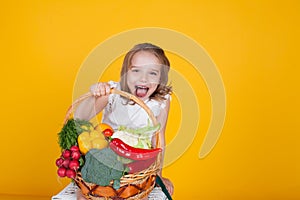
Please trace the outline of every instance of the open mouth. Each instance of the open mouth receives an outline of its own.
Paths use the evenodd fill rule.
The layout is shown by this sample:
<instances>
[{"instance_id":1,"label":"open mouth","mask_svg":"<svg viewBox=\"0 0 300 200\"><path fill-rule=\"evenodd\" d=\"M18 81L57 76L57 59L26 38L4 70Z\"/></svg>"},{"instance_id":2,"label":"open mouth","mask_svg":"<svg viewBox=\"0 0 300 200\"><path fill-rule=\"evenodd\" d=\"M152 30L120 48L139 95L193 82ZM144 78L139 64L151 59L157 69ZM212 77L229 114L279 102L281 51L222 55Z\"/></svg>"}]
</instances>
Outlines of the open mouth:
<instances>
[{"instance_id":1,"label":"open mouth","mask_svg":"<svg viewBox=\"0 0 300 200\"><path fill-rule=\"evenodd\" d=\"M146 96L149 89L149 87L143 86L135 86L136 90L135 92L137 97L142 98Z\"/></svg>"}]
</instances>

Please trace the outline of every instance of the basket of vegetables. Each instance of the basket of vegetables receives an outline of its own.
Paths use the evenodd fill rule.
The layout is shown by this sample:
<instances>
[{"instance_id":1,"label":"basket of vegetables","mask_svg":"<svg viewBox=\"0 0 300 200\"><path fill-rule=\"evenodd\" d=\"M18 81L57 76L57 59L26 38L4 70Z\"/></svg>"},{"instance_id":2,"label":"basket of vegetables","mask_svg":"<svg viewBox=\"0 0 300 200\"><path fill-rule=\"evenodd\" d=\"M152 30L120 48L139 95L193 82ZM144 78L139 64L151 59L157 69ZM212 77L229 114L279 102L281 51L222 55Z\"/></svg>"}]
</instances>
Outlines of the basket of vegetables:
<instances>
[{"instance_id":1,"label":"basket of vegetables","mask_svg":"<svg viewBox=\"0 0 300 200\"><path fill-rule=\"evenodd\" d=\"M81 190L82 194L88 199L94 200L125 199L136 200L141 199L150 193L155 185L155 180L160 167L161 151L159 132L160 126L152 112L145 103L133 95L113 88L111 92L122 96L136 103L146 111L151 121L148 126L137 129L133 129L121 126L117 130L113 130L109 124L100 123L95 125L89 121L74 119L72 114L76 106L83 100L91 96L91 93L87 93L75 100L68 110L65 118L63 127L58 134L58 141L62 152L60 157L55 161L58 168L57 172L60 177L67 177L72 179ZM143 144L138 147L133 147L126 136L131 135L139 136L151 133L155 133L156 144L153 148L150 144ZM151 148L144 148L145 145L151 146ZM143 143L143 139L138 142Z\"/></svg>"}]
</instances>

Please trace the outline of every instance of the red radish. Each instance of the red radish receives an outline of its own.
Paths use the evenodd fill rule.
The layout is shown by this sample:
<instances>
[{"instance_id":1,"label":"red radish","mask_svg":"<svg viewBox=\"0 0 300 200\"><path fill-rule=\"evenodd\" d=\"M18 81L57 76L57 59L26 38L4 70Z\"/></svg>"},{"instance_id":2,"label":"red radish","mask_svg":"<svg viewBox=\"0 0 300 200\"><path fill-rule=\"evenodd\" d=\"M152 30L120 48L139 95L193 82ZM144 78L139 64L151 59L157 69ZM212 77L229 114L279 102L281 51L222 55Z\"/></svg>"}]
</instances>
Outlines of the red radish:
<instances>
[{"instance_id":1,"label":"red radish","mask_svg":"<svg viewBox=\"0 0 300 200\"><path fill-rule=\"evenodd\" d=\"M74 170L70 169L66 170L66 175L69 179L70 178L74 179L76 176L76 172Z\"/></svg>"},{"instance_id":2,"label":"red radish","mask_svg":"<svg viewBox=\"0 0 300 200\"><path fill-rule=\"evenodd\" d=\"M66 175L67 169L63 167L59 167L61 168L58 168L57 172L58 176L63 177L67 176Z\"/></svg>"},{"instance_id":3,"label":"red radish","mask_svg":"<svg viewBox=\"0 0 300 200\"><path fill-rule=\"evenodd\" d=\"M72 152L75 151L79 151L79 147L75 145L70 148L70 149Z\"/></svg>"},{"instance_id":4,"label":"red radish","mask_svg":"<svg viewBox=\"0 0 300 200\"><path fill-rule=\"evenodd\" d=\"M80 152L78 151L73 151L71 154L71 158L75 160L79 160L79 159L81 156Z\"/></svg>"},{"instance_id":5,"label":"red radish","mask_svg":"<svg viewBox=\"0 0 300 200\"><path fill-rule=\"evenodd\" d=\"M80 164L78 160L73 160L69 162L69 167L68 165L69 169L75 170L79 169Z\"/></svg>"},{"instance_id":6,"label":"red radish","mask_svg":"<svg viewBox=\"0 0 300 200\"><path fill-rule=\"evenodd\" d=\"M68 168L70 160L68 159L64 159L66 160L63 160L62 166L66 168Z\"/></svg>"},{"instance_id":7,"label":"red radish","mask_svg":"<svg viewBox=\"0 0 300 200\"><path fill-rule=\"evenodd\" d=\"M56 161L56 165L57 167L61 167L64 161L63 158L58 158Z\"/></svg>"},{"instance_id":8,"label":"red radish","mask_svg":"<svg viewBox=\"0 0 300 200\"><path fill-rule=\"evenodd\" d=\"M68 158L71 156L71 151L67 149L63 151L62 154L63 158L67 159Z\"/></svg>"}]
</instances>

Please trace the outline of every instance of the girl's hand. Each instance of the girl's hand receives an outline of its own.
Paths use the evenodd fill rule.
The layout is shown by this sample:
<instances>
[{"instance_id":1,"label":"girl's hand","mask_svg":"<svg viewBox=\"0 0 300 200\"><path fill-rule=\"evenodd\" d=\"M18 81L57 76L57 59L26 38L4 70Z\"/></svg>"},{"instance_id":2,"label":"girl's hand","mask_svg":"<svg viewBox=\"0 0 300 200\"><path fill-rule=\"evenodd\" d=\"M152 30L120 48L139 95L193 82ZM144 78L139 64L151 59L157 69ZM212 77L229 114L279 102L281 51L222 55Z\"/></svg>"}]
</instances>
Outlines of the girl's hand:
<instances>
[{"instance_id":1,"label":"girl's hand","mask_svg":"<svg viewBox=\"0 0 300 200\"><path fill-rule=\"evenodd\" d=\"M172 183L169 179L162 177L162 180L167 189L171 196L172 196L174 191L174 187Z\"/></svg>"},{"instance_id":2,"label":"girl's hand","mask_svg":"<svg viewBox=\"0 0 300 200\"><path fill-rule=\"evenodd\" d=\"M90 87L90 91L95 97L106 96L110 94L110 89L111 89L109 84L105 82L100 82L95 84Z\"/></svg>"},{"instance_id":3,"label":"girl's hand","mask_svg":"<svg viewBox=\"0 0 300 200\"><path fill-rule=\"evenodd\" d=\"M80 190L79 188L76 193L76 196L77 200L87 200L83 195L81 191Z\"/></svg>"}]
</instances>

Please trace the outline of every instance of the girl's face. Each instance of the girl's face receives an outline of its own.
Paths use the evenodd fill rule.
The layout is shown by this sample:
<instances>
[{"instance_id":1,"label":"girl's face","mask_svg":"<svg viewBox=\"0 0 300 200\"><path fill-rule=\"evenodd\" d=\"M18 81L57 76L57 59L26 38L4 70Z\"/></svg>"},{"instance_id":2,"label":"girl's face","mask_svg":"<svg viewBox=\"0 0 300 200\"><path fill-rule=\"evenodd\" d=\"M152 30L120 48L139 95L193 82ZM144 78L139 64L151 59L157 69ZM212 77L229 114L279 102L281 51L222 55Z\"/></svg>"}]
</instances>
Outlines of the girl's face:
<instances>
[{"instance_id":1,"label":"girl's face","mask_svg":"<svg viewBox=\"0 0 300 200\"><path fill-rule=\"evenodd\" d=\"M149 98L153 93L156 89L160 81L161 71L161 64L156 56L149 52L145 51L139 51L133 56L131 61L131 65L126 75L127 77L127 83L128 87L130 90L130 92L139 98L143 100L145 100Z\"/></svg>"}]
</instances>

